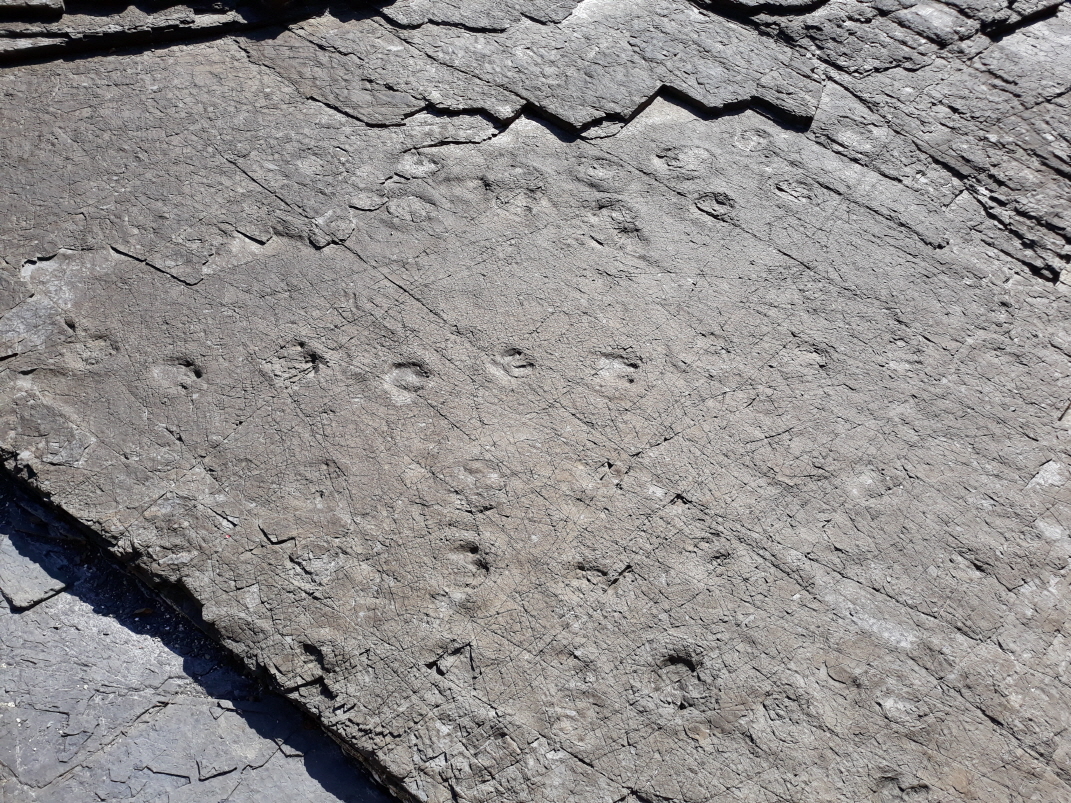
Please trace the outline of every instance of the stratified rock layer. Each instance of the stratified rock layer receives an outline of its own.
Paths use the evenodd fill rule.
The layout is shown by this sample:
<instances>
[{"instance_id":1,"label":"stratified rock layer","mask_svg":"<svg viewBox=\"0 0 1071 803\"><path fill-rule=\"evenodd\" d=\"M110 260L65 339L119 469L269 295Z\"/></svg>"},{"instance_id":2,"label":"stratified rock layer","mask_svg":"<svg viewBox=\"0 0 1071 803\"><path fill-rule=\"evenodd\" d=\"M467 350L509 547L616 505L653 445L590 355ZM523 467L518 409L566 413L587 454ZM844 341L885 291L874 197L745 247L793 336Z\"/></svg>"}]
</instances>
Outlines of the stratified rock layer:
<instances>
[{"instance_id":1,"label":"stratified rock layer","mask_svg":"<svg viewBox=\"0 0 1071 803\"><path fill-rule=\"evenodd\" d=\"M0 438L9 461L169 594L192 601L223 642L303 705L406 798L433 801L1054 801L1071 799L1071 706L1066 686L1069 534L1067 221L1068 15L1034 8L925 35L954 12L937 4L877 10L855 50L817 22L845 4L731 20L688 3L587 3L399 4L211 41L7 69L1 76L5 201Z\"/></svg>"}]
</instances>

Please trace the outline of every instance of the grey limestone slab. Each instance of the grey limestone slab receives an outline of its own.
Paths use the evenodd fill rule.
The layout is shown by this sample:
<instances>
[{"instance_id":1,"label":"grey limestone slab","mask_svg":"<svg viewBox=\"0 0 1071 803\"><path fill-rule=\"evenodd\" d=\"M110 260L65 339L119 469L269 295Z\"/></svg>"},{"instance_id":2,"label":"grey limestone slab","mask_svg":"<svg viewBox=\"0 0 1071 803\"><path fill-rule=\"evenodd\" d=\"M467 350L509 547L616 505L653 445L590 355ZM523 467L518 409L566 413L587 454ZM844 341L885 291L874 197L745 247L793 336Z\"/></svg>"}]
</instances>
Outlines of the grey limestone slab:
<instances>
[{"instance_id":1,"label":"grey limestone slab","mask_svg":"<svg viewBox=\"0 0 1071 803\"><path fill-rule=\"evenodd\" d=\"M1056 801L1071 799L1067 647L1071 377L1068 280L1071 20L1066 4L849 0L797 4L615 0L398 3L140 8L2 28L20 50L0 72L0 446L5 466L76 518L112 556L203 625L222 646L302 708L405 801L522 803ZM267 786L290 758L256 746L168 753L145 722L144 751L123 759L110 783L159 795L237 795L236 778ZM24 772L46 783L78 735L50 709L33 714L40 755ZM174 705L159 724L200 730L205 710ZM211 709L222 743L255 720ZM63 604L61 593L19 616Z\"/></svg>"}]
</instances>

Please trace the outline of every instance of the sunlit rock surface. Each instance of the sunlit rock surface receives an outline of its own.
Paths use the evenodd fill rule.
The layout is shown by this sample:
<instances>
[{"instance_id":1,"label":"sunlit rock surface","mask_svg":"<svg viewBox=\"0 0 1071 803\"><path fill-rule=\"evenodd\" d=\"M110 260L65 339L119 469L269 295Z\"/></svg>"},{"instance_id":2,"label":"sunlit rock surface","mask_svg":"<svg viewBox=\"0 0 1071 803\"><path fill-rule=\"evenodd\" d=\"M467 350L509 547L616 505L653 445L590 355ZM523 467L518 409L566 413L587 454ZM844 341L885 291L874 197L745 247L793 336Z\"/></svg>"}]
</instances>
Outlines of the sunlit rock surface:
<instances>
[{"instance_id":1,"label":"sunlit rock surface","mask_svg":"<svg viewBox=\"0 0 1071 803\"><path fill-rule=\"evenodd\" d=\"M567 2L412 3L257 9L200 38L122 21L100 35L71 34L81 18L8 24L23 53L0 72L1 229L0 436L8 466L93 530L113 554L203 623L225 646L303 707L403 799L427 801L1055 801L1071 799L1067 649L1069 510L1068 148L1071 16L1058 4ZM156 9L199 25L208 11Z\"/></svg>"}]
</instances>

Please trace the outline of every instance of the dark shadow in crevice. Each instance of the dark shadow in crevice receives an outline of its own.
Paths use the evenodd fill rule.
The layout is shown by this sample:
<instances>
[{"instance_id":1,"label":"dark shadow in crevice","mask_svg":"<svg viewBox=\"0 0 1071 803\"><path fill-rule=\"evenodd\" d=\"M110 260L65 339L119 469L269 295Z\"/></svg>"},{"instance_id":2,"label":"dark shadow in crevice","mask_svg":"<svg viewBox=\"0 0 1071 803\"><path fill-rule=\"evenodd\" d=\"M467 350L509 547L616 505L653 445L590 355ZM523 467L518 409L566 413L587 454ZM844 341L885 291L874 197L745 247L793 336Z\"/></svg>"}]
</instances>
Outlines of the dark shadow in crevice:
<instances>
[{"instance_id":1,"label":"dark shadow in crevice","mask_svg":"<svg viewBox=\"0 0 1071 803\"><path fill-rule=\"evenodd\" d=\"M638 106L626 117L619 115L608 115L584 126L568 138L559 134L561 141L571 142L603 123L614 122L626 126L643 114L657 100L662 100L685 110L698 119L707 122L736 116L750 111L765 117L782 129L803 134L808 133L814 117L793 114L777 107L762 98L753 97L749 99L716 107L706 106L677 88L664 85ZM530 117L547 120L546 113L538 109L529 110L524 112Z\"/></svg>"},{"instance_id":2,"label":"dark shadow in crevice","mask_svg":"<svg viewBox=\"0 0 1071 803\"><path fill-rule=\"evenodd\" d=\"M1043 7L1012 21L1002 21L983 24L980 31L995 43L999 42L1008 36L1026 27L1057 16L1064 4L1060 3L1047 7Z\"/></svg>"},{"instance_id":3,"label":"dark shadow in crevice","mask_svg":"<svg viewBox=\"0 0 1071 803\"><path fill-rule=\"evenodd\" d=\"M705 121L731 117L751 111L764 116L783 129L803 134L808 132L813 121L813 116L794 114L778 107L763 98L755 97L717 107L709 107L696 101L684 92L671 86L664 86L629 118L633 119L656 99L660 98L688 110L698 118Z\"/></svg>"},{"instance_id":4,"label":"dark shadow in crevice","mask_svg":"<svg viewBox=\"0 0 1071 803\"><path fill-rule=\"evenodd\" d=\"M146 15L156 14L179 6L200 14L223 13L235 10L242 4L229 0L222 2L215 0L137 0L132 1L128 0L65 0L65 15L75 15L91 17L116 17L132 8Z\"/></svg>"},{"instance_id":5,"label":"dark shadow in crevice","mask_svg":"<svg viewBox=\"0 0 1071 803\"><path fill-rule=\"evenodd\" d=\"M826 5L830 0L804 0L800 2L789 4L773 2L749 3L737 2L733 0L691 0L695 5L707 11L729 19L751 25L751 18L760 15L784 17L801 16L815 11Z\"/></svg>"},{"instance_id":6,"label":"dark shadow in crevice","mask_svg":"<svg viewBox=\"0 0 1071 803\"><path fill-rule=\"evenodd\" d=\"M9 23L46 24L54 23L63 18L64 10L58 7L49 7L44 5L34 6L10 6L6 7L0 6L0 24Z\"/></svg>"}]
</instances>

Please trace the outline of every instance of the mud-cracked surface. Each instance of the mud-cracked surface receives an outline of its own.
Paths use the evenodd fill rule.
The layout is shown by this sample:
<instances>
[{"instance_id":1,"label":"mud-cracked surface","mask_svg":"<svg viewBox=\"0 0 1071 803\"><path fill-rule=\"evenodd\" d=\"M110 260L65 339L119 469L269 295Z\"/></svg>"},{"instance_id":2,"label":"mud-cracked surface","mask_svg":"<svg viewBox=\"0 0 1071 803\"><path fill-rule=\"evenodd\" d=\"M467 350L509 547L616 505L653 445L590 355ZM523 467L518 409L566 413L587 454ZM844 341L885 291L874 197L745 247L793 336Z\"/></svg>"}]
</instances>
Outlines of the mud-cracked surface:
<instances>
[{"instance_id":1,"label":"mud-cracked surface","mask_svg":"<svg viewBox=\"0 0 1071 803\"><path fill-rule=\"evenodd\" d=\"M0 72L3 316L0 320L0 437L10 467L99 534L110 550L206 624L226 646L304 707L403 798L430 801L1071 801L1067 644L1069 513L1068 165L1071 14L1056 4L940 3L425 2L257 10L210 31L202 10L182 10L212 37L174 43L182 31L120 21L102 33L76 14L7 24L21 55Z\"/></svg>"}]
</instances>

